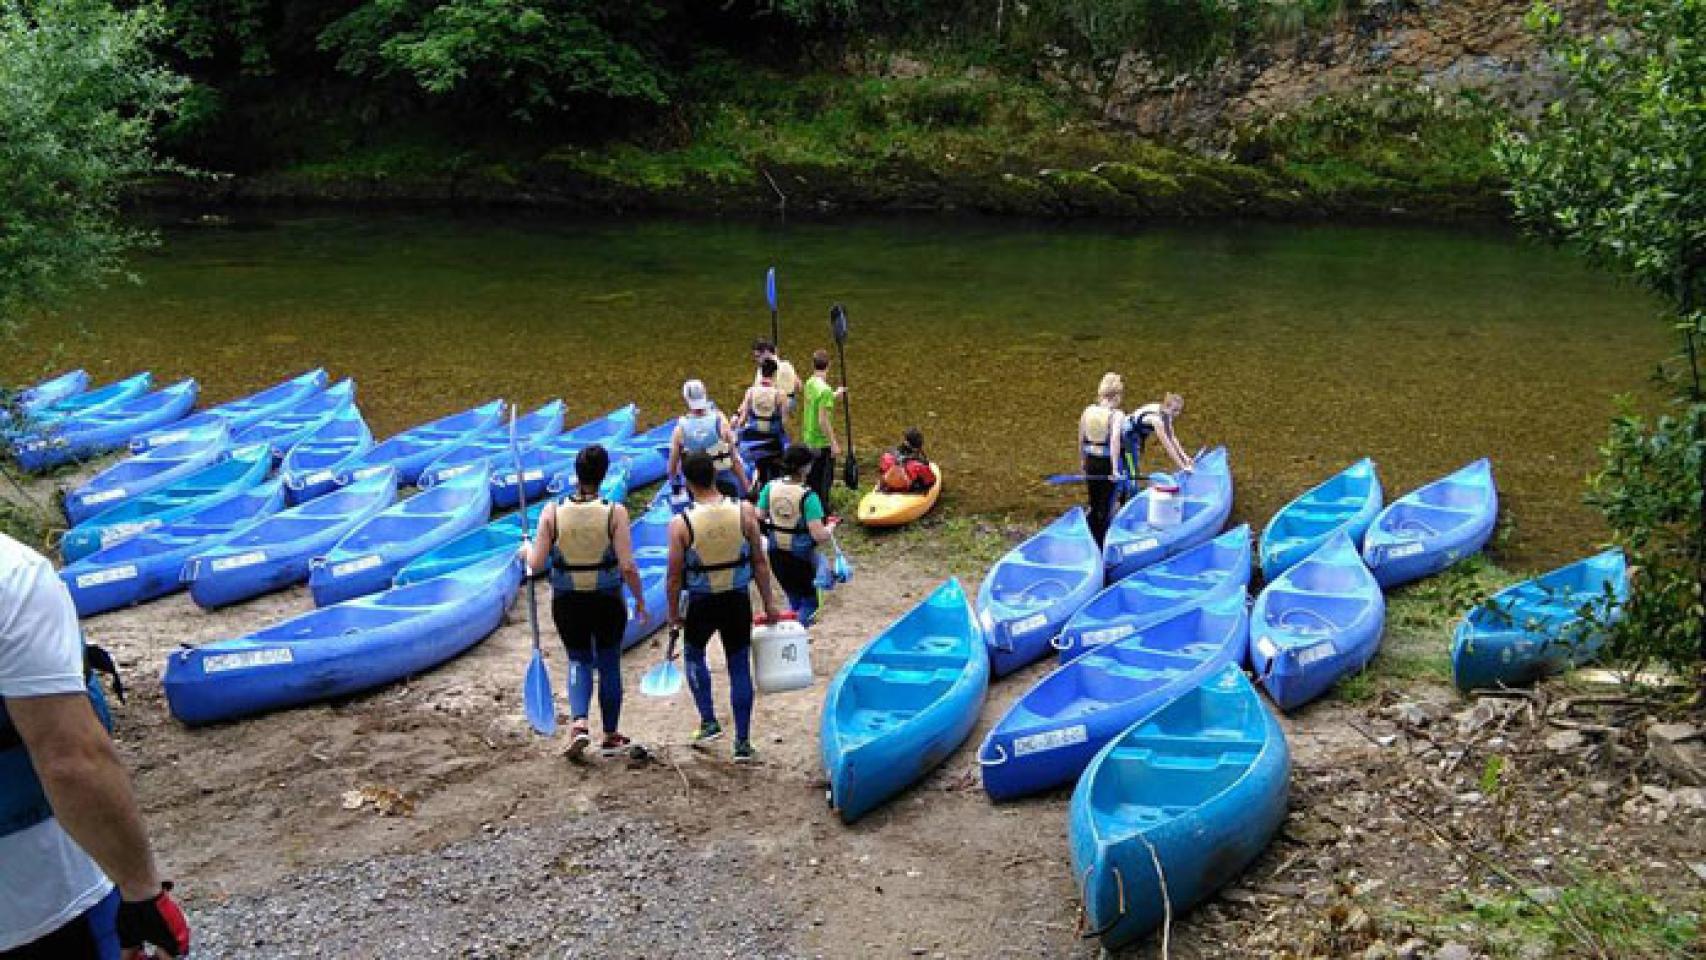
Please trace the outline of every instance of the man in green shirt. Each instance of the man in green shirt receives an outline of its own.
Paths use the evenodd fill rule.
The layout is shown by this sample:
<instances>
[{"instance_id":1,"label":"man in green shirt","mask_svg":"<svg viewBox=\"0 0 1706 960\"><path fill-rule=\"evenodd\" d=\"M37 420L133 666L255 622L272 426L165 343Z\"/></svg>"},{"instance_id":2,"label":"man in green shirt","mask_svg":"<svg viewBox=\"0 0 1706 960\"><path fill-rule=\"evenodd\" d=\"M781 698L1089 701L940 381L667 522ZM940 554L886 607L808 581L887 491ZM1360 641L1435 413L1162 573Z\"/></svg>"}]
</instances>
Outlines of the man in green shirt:
<instances>
[{"instance_id":1,"label":"man in green shirt","mask_svg":"<svg viewBox=\"0 0 1706 960\"><path fill-rule=\"evenodd\" d=\"M833 427L834 401L845 393L845 388L832 387L827 379L831 359L827 350L819 349L813 353L813 374L805 383L801 436L802 443L811 450L812 459L806 483L826 506L830 503L830 491L833 484L835 462L841 452Z\"/></svg>"}]
</instances>

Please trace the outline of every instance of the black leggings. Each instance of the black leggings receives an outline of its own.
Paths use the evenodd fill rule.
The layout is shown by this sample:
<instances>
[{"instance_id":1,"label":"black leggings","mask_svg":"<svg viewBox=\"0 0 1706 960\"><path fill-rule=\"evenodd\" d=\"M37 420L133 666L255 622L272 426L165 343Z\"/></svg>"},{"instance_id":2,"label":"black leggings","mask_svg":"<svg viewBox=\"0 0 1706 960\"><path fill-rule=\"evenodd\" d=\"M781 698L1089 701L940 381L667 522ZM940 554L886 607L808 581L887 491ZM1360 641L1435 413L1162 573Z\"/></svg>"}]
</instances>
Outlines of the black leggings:
<instances>
[{"instance_id":1,"label":"black leggings","mask_svg":"<svg viewBox=\"0 0 1706 960\"><path fill-rule=\"evenodd\" d=\"M621 594L572 591L553 591L552 615L570 661L567 685L572 717L578 721L589 716L595 674L602 729L607 734L618 732L622 700L622 684L620 668L621 644L627 621L627 610Z\"/></svg>"},{"instance_id":2,"label":"black leggings","mask_svg":"<svg viewBox=\"0 0 1706 960\"><path fill-rule=\"evenodd\" d=\"M721 638L727 663L731 689L730 698L734 716L737 740L748 740L754 692L751 674L750 648L752 625L752 608L748 590L744 588L713 594L690 595L684 626L686 673L702 722L713 722L715 717L711 675L705 656L710 637L715 634Z\"/></svg>"},{"instance_id":3,"label":"black leggings","mask_svg":"<svg viewBox=\"0 0 1706 960\"><path fill-rule=\"evenodd\" d=\"M0 953L0 960L117 960L120 954L116 923L119 895L116 889L94 906L54 931L35 941Z\"/></svg>"},{"instance_id":4,"label":"black leggings","mask_svg":"<svg viewBox=\"0 0 1706 960\"><path fill-rule=\"evenodd\" d=\"M1088 501L1088 524L1098 544L1102 543L1110 522L1114 496L1113 467L1110 457L1085 457L1086 488Z\"/></svg>"}]
</instances>

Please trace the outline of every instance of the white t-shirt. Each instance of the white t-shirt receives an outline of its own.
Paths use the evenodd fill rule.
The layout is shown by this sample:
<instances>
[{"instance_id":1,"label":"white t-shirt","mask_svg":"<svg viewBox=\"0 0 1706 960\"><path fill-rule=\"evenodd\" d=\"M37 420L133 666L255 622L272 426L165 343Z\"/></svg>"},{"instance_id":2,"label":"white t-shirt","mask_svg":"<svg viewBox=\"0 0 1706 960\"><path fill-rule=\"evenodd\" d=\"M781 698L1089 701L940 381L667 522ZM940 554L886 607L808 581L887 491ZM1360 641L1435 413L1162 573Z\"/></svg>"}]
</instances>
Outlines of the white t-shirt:
<instances>
[{"instance_id":1,"label":"white t-shirt","mask_svg":"<svg viewBox=\"0 0 1706 960\"><path fill-rule=\"evenodd\" d=\"M81 638L73 601L48 560L11 538L0 533L0 696L7 699L80 692L85 690ZM51 819L0 838L0 952L39 940L91 908L109 893L113 886L92 859L65 833L56 820Z\"/></svg>"}]
</instances>

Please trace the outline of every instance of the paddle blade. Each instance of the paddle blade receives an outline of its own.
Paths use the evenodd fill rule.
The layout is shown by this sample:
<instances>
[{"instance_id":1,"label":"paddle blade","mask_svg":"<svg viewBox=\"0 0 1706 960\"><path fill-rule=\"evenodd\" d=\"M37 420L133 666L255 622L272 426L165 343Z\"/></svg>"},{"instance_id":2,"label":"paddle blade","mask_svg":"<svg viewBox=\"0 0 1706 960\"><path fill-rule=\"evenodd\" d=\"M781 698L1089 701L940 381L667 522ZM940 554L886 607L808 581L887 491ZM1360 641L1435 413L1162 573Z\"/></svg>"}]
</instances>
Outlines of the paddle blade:
<instances>
[{"instance_id":1,"label":"paddle blade","mask_svg":"<svg viewBox=\"0 0 1706 960\"><path fill-rule=\"evenodd\" d=\"M859 489L860 474L857 460L849 455L844 468L844 483L850 489L855 490Z\"/></svg>"},{"instance_id":2,"label":"paddle blade","mask_svg":"<svg viewBox=\"0 0 1706 960\"><path fill-rule=\"evenodd\" d=\"M778 300L776 271L773 266L766 271L765 286L765 293L769 309L773 313L778 312Z\"/></svg>"},{"instance_id":3,"label":"paddle blade","mask_svg":"<svg viewBox=\"0 0 1706 960\"><path fill-rule=\"evenodd\" d=\"M830 309L830 318L834 339L839 344L845 344L848 332L848 319L843 305L837 303Z\"/></svg>"},{"instance_id":4,"label":"paddle blade","mask_svg":"<svg viewBox=\"0 0 1706 960\"><path fill-rule=\"evenodd\" d=\"M554 695L546 664L540 648L536 646L533 651L532 658L527 670L524 685L524 706L526 717L530 725L539 735L549 737L556 732L556 720Z\"/></svg>"},{"instance_id":5,"label":"paddle blade","mask_svg":"<svg viewBox=\"0 0 1706 960\"><path fill-rule=\"evenodd\" d=\"M649 669L641 679L641 693L653 697L666 697L674 695L681 688L683 681L682 674L679 668L674 662L666 660Z\"/></svg>"}]
</instances>

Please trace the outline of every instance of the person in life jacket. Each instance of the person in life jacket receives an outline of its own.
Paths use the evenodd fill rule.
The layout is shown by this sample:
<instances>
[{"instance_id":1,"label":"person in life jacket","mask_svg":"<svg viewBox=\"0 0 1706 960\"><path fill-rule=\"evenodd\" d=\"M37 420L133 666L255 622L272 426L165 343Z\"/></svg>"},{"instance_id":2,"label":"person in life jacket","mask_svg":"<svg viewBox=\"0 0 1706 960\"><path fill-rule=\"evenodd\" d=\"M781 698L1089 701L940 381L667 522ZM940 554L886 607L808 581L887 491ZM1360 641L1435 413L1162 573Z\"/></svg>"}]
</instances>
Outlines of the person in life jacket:
<instances>
[{"instance_id":1,"label":"person in life jacket","mask_svg":"<svg viewBox=\"0 0 1706 960\"><path fill-rule=\"evenodd\" d=\"M746 391L733 422L743 451L753 462L757 476L755 487L761 487L779 474L781 457L787 445L785 422L788 398L774 381L778 365L774 357L765 357L760 363L760 379Z\"/></svg>"},{"instance_id":2,"label":"person in life jacket","mask_svg":"<svg viewBox=\"0 0 1706 960\"><path fill-rule=\"evenodd\" d=\"M682 391L688 412L679 419L671 438L668 471L671 483L679 489L682 483L682 466L685 459L692 454L702 454L710 458L716 472L716 487L728 496L738 498L744 496L749 484L744 465L735 452L737 441L728 419L710 403L704 384L699 379L690 379L684 383Z\"/></svg>"},{"instance_id":3,"label":"person in life jacket","mask_svg":"<svg viewBox=\"0 0 1706 960\"><path fill-rule=\"evenodd\" d=\"M1111 519L1125 419L1120 407L1123 397L1123 380L1117 373L1109 372L1103 376L1099 385L1097 401L1085 407L1081 414L1078 430L1078 451L1087 489L1088 523L1097 542L1101 544Z\"/></svg>"},{"instance_id":4,"label":"person in life jacket","mask_svg":"<svg viewBox=\"0 0 1706 960\"><path fill-rule=\"evenodd\" d=\"M150 944L163 957L187 957L191 931L159 872L127 777L108 734L104 698L86 670L86 653L72 600L49 560L0 533L0 958L11 960L118 960Z\"/></svg>"},{"instance_id":5,"label":"person in life jacket","mask_svg":"<svg viewBox=\"0 0 1706 960\"><path fill-rule=\"evenodd\" d=\"M634 556L628 512L622 504L603 501L598 492L609 468L609 454L602 445L592 444L580 451L575 462L576 490L543 508L532 543L524 547L529 572L548 571L552 588L552 616L570 662L568 689L572 720L568 758L578 760L591 743L588 720L595 675L603 735L601 754L606 757L620 756L632 743L619 729L622 694L620 655L629 613L621 592L625 584L634 602L634 617L647 619L643 588Z\"/></svg>"},{"instance_id":6,"label":"person in life jacket","mask_svg":"<svg viewBox=\"0 0 1706 960\"><path fill-rule=\"evenodd\" d=\"M802 445L788 447L783 459L784 474L766 485L759 495L757 511L768 537L768 555L776 578L801 624L808 625L814 621L820 604L817 584L820 546L829 541L831 534L824 522L826 512L818 495L805 483L812 459L811 451Z\"/></svg>"},{"instance_id":7,"label":"person in life jacket","mask_svg":"<svg viewBox=\"0 0 1706 960\"><path fill-rule=\"evenodd\" d=\"M793 364L779 356L775 345L769 339L760 337L754 341L752 351L753 361L758 371L754 379L755 387L764 376L762 370L763 362L767 359L775 360L776 370L772 378L774 384L782 393L786 399L785 416L791 417L799 401L802 383Z\"/></svg>"},{"instance_id":8,"label":"person in life jacket","mask_svg":"<svg viewBox=\"0 0 1706 960\"><path fill-rule=\"evenodd\" d=\"M879 460L879 480L881 490L888 493L922 493L929 490L936 482L936 475L924 451L924 439L920 430L914 427L904 432L902 441L895 450L885 452Z\"/></svg>"},{"instance_id":9,"label":"person in life jacket","mask_svg":"<svg viewBox=\"0 0 1706 960\"><path fill-rule=\"evenodd\" d=\"M1184 397L1171 392L1164 394L1162 401L1143 405L1134 410L1126 419L1122 440L1124 471L1130 477L1141 476L1140 460L1148 439L1153 436L1159 439L1163 449L1178 471L1189 472L1194 466L1194 459L1187 454L1175 434L1174 423L1184 410Z\"/></svg>"},{"instance_id":10,"label":"person in life jacket","mask_svg":"<svg viewBox=\"0 0 1706 960\"><path fill-rule=\"evenodd\" d=\"M770 567L754 505L725 495L715 487L716 469L710 457L699 453L687 457L682 469L694 504L672 520L670 525L666 596L683 599L670 605L669 620L672 629L683 629L687 677L701 721L692 741L697 745L719 738L723 731L715 715L711 678L705 651L713 634L720 636L728 669L735 726L734 761L745 763L755 758L749 735L754 691L751 672L750 648L753 619L749 585L758 587L766 622L777 617Z\"/></svg>"}]
</instances>

